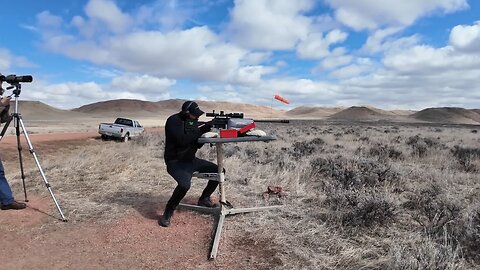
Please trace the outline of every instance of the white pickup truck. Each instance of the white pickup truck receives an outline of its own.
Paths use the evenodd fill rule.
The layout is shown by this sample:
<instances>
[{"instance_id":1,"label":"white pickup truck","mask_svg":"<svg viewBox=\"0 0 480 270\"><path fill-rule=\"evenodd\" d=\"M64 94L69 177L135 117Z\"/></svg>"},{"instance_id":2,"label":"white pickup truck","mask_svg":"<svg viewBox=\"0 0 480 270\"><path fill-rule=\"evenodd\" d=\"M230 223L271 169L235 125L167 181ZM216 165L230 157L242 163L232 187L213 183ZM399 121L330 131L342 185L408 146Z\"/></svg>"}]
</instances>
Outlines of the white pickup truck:
<instances>
[{"instance_id":1,"label":"white pickup truck","mask_svg":"<svg viewBox=\"0 0 480 270\"><path fill-rule=\"evenodd\" d=\"M117 118L114 123L101 123L99 126L99 134L101 134L101 138L105 140L112 138L119 139L126 142L131 138L140 135L144 132L144 128L140 125L138 121L130 119L124 118Z\"/></svg>"}]
</instances>

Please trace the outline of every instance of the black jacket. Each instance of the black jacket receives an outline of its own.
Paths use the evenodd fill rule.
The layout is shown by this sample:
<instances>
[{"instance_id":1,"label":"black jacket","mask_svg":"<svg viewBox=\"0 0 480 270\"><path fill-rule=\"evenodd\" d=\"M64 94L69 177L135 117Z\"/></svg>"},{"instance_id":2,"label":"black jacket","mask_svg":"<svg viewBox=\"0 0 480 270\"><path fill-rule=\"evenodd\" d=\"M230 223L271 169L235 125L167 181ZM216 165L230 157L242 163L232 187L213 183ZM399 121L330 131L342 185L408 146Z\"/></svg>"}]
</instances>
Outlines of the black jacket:
<instances>
[{"instance_id":1,"label":"black jacket","mask_svg":"<svg viewBox=\"0 0 480 270\"><path fill-rule=\"evenodd\" d=\"M173 160L190 161L194 159L197 151L202 145L202 144L197 143L198 138L204 133L210 130L211 125L204 125L199 128L198 123L193 126L188 126L187 116L180 112L169 117L166 122L165 129L165 147L164 156L165 162Z\"/></svg>"}]
</instances>

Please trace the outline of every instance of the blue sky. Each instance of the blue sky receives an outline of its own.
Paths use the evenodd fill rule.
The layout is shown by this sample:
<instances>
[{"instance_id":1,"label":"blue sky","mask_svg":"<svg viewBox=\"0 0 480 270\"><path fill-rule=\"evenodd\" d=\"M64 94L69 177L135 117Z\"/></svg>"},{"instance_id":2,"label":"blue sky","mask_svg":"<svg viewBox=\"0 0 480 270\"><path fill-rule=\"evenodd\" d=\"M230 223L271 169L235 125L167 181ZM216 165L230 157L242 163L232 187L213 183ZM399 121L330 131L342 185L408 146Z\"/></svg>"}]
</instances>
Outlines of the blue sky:
<instances>
[{"instance_id":1,"label":"blue sky","mask_svg":"<svg viewBox=\"0 0 480 270\"><path fill-rule=\"evenodd\" d=\"M387 109L420 109L428 107L450 106L480 109L480 1L456 0L382 0L237 0L131 1L125 0L53 1L17 0L2 1L0 41L0 72L4 74L32 74L35 82L23 86L21 99L38 100L56 107L68 109L103 100L126 98L154 101L172 98L241 102L272 106L283 109L301 106L338 106L369 105ZM291 101L289 107L272 99L274 94L279 94Z\"/></svg>"}]
</instances>

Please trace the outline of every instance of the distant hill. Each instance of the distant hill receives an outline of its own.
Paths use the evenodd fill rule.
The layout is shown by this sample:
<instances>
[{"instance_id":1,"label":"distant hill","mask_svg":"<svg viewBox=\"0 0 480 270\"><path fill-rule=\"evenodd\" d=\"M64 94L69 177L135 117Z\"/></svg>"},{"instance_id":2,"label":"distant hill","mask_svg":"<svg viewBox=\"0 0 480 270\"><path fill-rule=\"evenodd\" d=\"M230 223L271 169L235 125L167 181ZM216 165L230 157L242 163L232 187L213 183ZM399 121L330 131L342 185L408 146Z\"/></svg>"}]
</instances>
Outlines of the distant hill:
<instances>
[{"instance_id":1,"label":"distant hill","mask_svg":"<svg viewBox=\"0 0 480 270\"><path fill-rule=\"evenodd\" d=\"M348 108L332 115L328 118L335 120L358 121L358 120L365 121L370 121L383 119L387 119L391 117L391 114L385 113L379 109L374 109L363 106L354 106L349 108Z\"/></svg>"},{"instance_id":2,"label":"distant hill","mask_svg":"<svg viewBox=\"0 0 480 270\"><path fill-rule=\"evenodd\" d=\"M390 112L394 113L395 115L404 116L408 116L413 114L417 112L413 110L391 110Z\"/></svg>"},{"instance_id":3,"label":"distant hill","mask_svg":"<svg viewBox=\"0 0 480 270\"><path fill-rule=\"evenodd\" d=\"M153 116L159 113L161 110L160 104L153 102L137 100L125 99L121 99L117 100L113 100L98 102L82 106L78 108L72 110L72 111L90 114L94 114L98 116L122 116L120 115L129 116Z\"/></svg>"},{"instance_id":4,"label":"distant hill","mask_svg":"<svg viewBox=\"0 0 480 270\"><path fill-rule=\"evenodd\" d=\"M55 108L39 101L19 101L19 112L22 116L25 121L35 120L33 121L42 120L67 120L73 118L84 118L89 116L81 112L77 112ZM10 112L13 113L15 105L12 100Z\"/></svg>"},{"instance_id":5,"label":"distant hill","mask_svg":"<svg viewBox=\"0 0 480 270\"><path fill-rule=\"evenodd\" d=\"M443 108L429 108L418 112L408 111L387 111L367 106L354 106L346 109L338 108L308 107L302 106L285 112L265 106L219 101L197 101L204 112L210 112L214 110L218 113L223 110L227 113L232 112L243 112L245 116L257 119L285 118L290 119L322 119L326 118L334 120L351 121L373 121L384 120L412 122L424 121L438 123L465 124L480 124L480 109L468 109L447 107ZM155 102L125 99L112 100L88 104L72 110L62 110L38 101L19 101L19 111L25 121L48 121L75 122L75 119L90 119L97 122L99 118L110 119L121 116L128 117L155 119L165 119L170 115L179 111L185 100L177 99L164 100ZM15 109L12 101L11 113Z\"/></svg>"},{"instance_id":6,"label":"distant hill","mask_svg":"<svg viewBox=\"0 0 480 270\"><path fill-rule=\"evenodd\" d=\"M164 117L180 111L181 107L185 100L176 99L164 100L156 102L145 101L125 99L119 99L93 103L72 110L72 111L105 116L116 116L147 117L162 116ZM201 109L206 112L212 112L214 109L216 112L225 111L226 113L233 112L243 112L246 117L276 118L284 116L284 112L269 107L238 103L207 101L197 101Z\"/></svg>"},{"instance_id":7,"label":"distant hill","mask_svg":"<svg viewBox=\"0 0 480 270\"><path fill-rule=\"evenodd\" d=\"M477 112L477 110L469 110L462 108L444 107L442 108L428 108L420 111L416 113L411 116L412 118L424 121L440 123L465 124L480 124L480 113Z\"/></svg>"},{"instance_id":8,"label":"distant hill","mask_svg":"<svg viewBox=\"0 0 480 270\"><path fill-rule=\"evenodd\" d=\"M343 110L343 108L337 108L339 107L332 108L316 107L312 107L303 106L292 109L286 112L286 116L294 118L313 118L311 119L320 118L324 118L330 116Z\"/></svg>"},{"instance_id":9,"label":"distant hill","mask_svg":"<svg viewBox=\"0 0 480 270\"><path fill-rule=\"evenodd\" d=\"M369 106L362 106L374 111L383 115L398 116L407 116L412 114L416 112L415 111L409 110L383 110L375 107Z\"/></svg>"}]
</instances>

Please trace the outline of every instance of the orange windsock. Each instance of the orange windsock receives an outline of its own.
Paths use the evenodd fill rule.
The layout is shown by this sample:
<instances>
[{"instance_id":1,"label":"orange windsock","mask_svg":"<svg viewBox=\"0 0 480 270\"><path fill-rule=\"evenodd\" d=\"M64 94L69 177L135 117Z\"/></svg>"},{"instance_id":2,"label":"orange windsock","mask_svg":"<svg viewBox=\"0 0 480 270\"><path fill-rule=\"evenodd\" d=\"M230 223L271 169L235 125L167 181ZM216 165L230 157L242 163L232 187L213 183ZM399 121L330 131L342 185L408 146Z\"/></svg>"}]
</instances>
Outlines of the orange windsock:
<instances>
[{"instance_id":1,"label":"orange windsock","mask_svg":"<svg viewBox=\"0 0 480 270\"><path fill-rule=\"evenodd\" d=\"M284 98L279 95L274 95L274 98L281 102L286 103L284 104L289 104L289 101L288 100Z\"/></svg>"}]
</instances>

